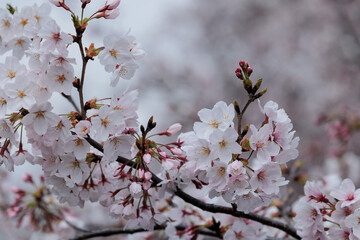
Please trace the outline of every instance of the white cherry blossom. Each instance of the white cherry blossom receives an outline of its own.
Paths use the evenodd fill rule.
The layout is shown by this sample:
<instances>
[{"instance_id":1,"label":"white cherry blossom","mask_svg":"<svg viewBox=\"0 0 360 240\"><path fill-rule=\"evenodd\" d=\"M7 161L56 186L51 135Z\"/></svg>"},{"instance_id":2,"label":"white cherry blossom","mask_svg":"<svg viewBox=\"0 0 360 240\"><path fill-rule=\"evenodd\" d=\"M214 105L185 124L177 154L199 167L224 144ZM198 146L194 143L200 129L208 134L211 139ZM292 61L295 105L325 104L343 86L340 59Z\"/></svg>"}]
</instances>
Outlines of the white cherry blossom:
<instances>
[{"instance_id":1,"label":"white cherry blossom","mask_svg":"<svg viewBox=\"0 0 360 240\"><path fill-rule=\"evenodd\" d=\"M22 119L22 123L26 126L32 126L35 131L38 135L42 135L45 134L48 128L53 126L59 121L59 117L51 111L53 109L50 103L49 102L42 104L38 105L36 104L31 107L28 114Z\"/></svg>"}]
</instances>

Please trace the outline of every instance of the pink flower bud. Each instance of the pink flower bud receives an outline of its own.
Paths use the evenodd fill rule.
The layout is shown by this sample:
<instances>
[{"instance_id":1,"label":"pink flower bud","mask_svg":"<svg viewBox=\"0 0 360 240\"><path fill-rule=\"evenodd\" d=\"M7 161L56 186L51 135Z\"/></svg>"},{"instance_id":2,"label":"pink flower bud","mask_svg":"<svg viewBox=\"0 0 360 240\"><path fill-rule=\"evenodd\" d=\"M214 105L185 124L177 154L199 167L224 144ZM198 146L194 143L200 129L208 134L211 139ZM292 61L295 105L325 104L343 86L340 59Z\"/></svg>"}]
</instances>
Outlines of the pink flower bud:
<instances>
[{"instance_id":1,"label":"pink flower bud","mask_svg":"<svg viewBox=\"0 0 360 240\"><path fill-rule=\"evenodd\" d=\"M143 186L143 188L145 191L149 189L150 189L151 185L151 182L144 182L142 188Z\"/></svg>"},{"instance_id":2,"label":"pink flower bud","mask_svg":"<svg viewBox=\"0 0 360 240\"><path fill-rule=\"evenodd\" d=\"M144 154L143 159L146 164L150 164L151 160L151 155L149 153L145 153L147 154Z\"/></svg>"},{"instance_id":3,"label":"pink flower bud","mask_svg":"<svg viewBox=\"0 0 360 240\"><path fill-rule=\"evenodd\" d=\"M121 175L122 169L120 168L116 169L114 172L113 177L117 177Z\"/></svg>"},{"instance_id":4,"label":"pink flower bud","mask_svg":"<svg viewBox=\"0 0 360 240\"><path fill-rule=\"evenodd\" d=\"M111 19L115 19L119 14L119 10L117 9L113 9L115 10L106 10L102 11L98 14L93 17L95 18L100 18Z\"/></svg>"},{"instance_id":5,"label":"pink flower bud","mask_svg":"<svg viewBox=\"0 0 360 240\"><path fill-rule=\"evenodd\" d=\"M167 154L166 156L166 152L163 151L159 151L159 154L161 158L165 158L166 160Z\"/></svg>"},{"instance_id":6,"label":"pink flower bud","mask_svg":"<svg viewBox=\"0 0 360 240\"><path fill-rule=\"evenodd\" d=\"M239 62L239 66L242 68L244 68L245 64L245 61L241 60Z\"/></svg>"},{"instance_id":7,"label":"pink flower bud","mask_svg":"<svg viewBox=\"0 0 360 240\"><path fill-rule=\"evenodd\" d=\"M21 195L25 194L24 190L21 189L15 186L14 186L12 187L11 188L11 189L13 193Z\"/></svg>"},{"instance_id":8,"label":"pink flower bud","mask_svg":"<svg viewBox=\"0 0 360 240\"><path fill-rule=\"evenodd\" d=\"M119 10L117 9L113 9L115 10L109 10L105 11L105 15L104 18L107 19L114 19L118 17L119 15Z\"/></svg>"},{"instance_id":9,"label":"pink flower bud","mask_svg":"<svg viewBox=\"0 0 360 240\"><path fill-rule=\"evenodd\" d=\"M148 171L146 172L145 173L145 180L148 181L151 179L152 175L152 173Z\"/></svg>"},{"instance_id":10,"label":"pink flower bud","mask_svg":"<svg viewBox=\"0 0 360 240\"><path fill-rule=\"evenodd\" d=\"M105 5L108 6L107 9L108 10L112 10L118 7L121 1L122 0L113 0L111 1L109 2L111 3L107 3L106 1Z\"/></svg>"},{"instance_id":11,"label":"pink flower bud","mask_svg":"<svg viewBox=\"0 0 360 240\"><path fill-rule=\"evenodd\" d=\"M26 173L25 176L22 177L22 179L24 182L31 183L32 185L33 181L32 176L28 173Z\"/></svg>"},{"instance_id":12,"label":"pink flower bud","mask_svg":"<svg viewBox=\"0 0 360 240\"><path fill-rule=\"evenodd\" d=\"M248 75L250 76L252 74L253 70L251 67L248 67L247 70Z\"/></svg>"},{"instance_id":13,"label":"pink flower bud","mask_svg":"<svg viewBox=\"0 0 360 240\"><path fill-rule=\"evenodd\" d=\"M172 125L168 128L167 127L166 134L168 136L170 136L176 133L181 130L182 126L180 123L176 123Z\"/></svg>"},{"instance_id":14,"label":"pink flower bud","mask_svg":"<svg viewBox=\"0 0 360 240\"><path fill-rule=\"evenodd\" d=\"M171 150L172 154L177 155L179 156L183 154L181 149L180 149L176 147L172 147L174 148L170 148L170 152Z\"/></svg>"},{"instance_id":15,"label":"pink flower bud","mask_svg":"<svg viewBox=\"0 0 360 240\"><path fill-rule=\"evenodd\" d=\"M64 0L48 0L57 7L61 7L61 4L64 3Z\"/></svg>"},{"instance_id":16,"label":"pink flower bud","mask_svg":"<svg viewBox=\"0 0 360 240\"><path fill-rule=\"evenodd\" d=\"M235 73L238 78L242 80L244 79L240 68L236 68Z\"/></svg>"},{"instance_id":17,"label":"pink flower bud","mask_svg":"<svg viewBox=\"0 0 360 240\"><path fill-rule=\"evenodd\" d=\"M65 0L48 0L57 7L62 7L66 10L70 11L70 8L65 4Z\"/></svg>"},{"instance_id":18,"label":"pink flower bud","mask_svg":"<svg viewBox=\"0 0 360 240\"><path fill-rule=\"evenodd\" d=\"M7 210L6 212L8 217L11 218L12 218L16 217L21 210L23 208L19 207L15 207L11 208L7 209Z\"/></svg>"},{"instance_id":19,"label":"pink flower bud","mask_svg":"<svg viewBox=\"0 0 360 240\"><path fill-rule=\"evenodd\" d=\"M144 175L144 171L141 167L139 170L138 168L138 175L140 179L143 179Z\"/></svg>"}]
</instances>

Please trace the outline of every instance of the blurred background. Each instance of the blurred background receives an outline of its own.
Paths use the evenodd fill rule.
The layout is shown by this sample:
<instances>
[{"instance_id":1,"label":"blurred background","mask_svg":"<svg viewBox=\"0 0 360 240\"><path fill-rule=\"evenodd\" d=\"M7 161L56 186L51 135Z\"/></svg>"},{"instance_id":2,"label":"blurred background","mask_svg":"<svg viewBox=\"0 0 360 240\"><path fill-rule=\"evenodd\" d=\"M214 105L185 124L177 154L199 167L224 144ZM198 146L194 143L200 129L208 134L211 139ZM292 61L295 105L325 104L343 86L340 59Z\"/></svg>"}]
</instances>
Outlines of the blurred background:
<instances>
[{"instance_id":1,"label":"blurred background","mask_svg":"<svg viewBox=\"0 0 360 240\"><path fill-rule=\"evenodd\" d=\"M130 30L147 54L146 58L140 62L140 67L133 79L129 81L121 80L116 89L110 88L109 77L97 60L89 64L85 90L87 98L110 96L114 93L137 88L140 93L139 121L144 125L152 114L161 131L176 122L183 124L183 131L190 131L194 122L198 120L197 112L203 108L212 108L215 103L221 100L230 103L237 100L242 107L247 98L241 82L234 73L240 59L247 61L254 70L252 77L253 82L260 78L264 78L262 88L268 87L268 91L261 101L263 106L269 99L277 102L289 115L300 138L299 157L303 164L302 169L310 179L317 179L325 174L336 173L343 178L350 177L358 184L360 183L360 139L358 135L360 110L360 2L355 0L307 0L297 1L275 0L264 1L256 0L224 0L220 1L198 0L174 0L170 3L166 0L122 0L120 7L120 16L114 20L91 21L85 35L85 47L92 42L101 47L104 36L114 33L125 33ZM57 20L63 31L73 33L69 14L53 6L51 16ZM255 102L245 116L243 123L261 123L262 117ZM59 97L53 99L57 104L56 109L63 112L71 108ZM93 1L87 9L87 15L98 8L106 1ZM26 4L32 4L36 1L11 0L11 4L20 8ZM80 12L80 1L65 1L76 12ZM27 166L14 171L18 174L28 170ZM4 7L7 2L1 1L0 7ZM78 54L74 47L73 58ZM38 0L38 5L48 1Z\"/></svg>"}]
</instances>

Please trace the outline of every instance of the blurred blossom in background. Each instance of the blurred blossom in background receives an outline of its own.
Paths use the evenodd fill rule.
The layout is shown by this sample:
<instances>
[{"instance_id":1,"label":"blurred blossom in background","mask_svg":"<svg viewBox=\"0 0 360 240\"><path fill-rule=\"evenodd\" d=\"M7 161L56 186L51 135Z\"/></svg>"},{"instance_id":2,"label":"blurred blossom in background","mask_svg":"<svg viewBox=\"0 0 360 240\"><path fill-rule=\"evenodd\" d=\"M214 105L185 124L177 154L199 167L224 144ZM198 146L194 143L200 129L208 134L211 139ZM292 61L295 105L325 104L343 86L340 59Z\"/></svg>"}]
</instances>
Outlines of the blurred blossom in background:
<instances>
[{"instance_id":1,"label":"blurred blossom in background","mask_svg":"<svg viewBox=\"0 0 360 240\"><path fill-rule=\"evenodd\" d=\"M84 45L88 47L92 41L97 47L102 46L103 37L115 32L122 34L130 30L147 54L134 78L129 81L121 80L117 89L111 89L109 76L99 64L98 60L89 63L86 82L85 99L106 97L125 90L138 88L140 93L139 115L141 124L146 124L147 119L153 114L159 130L164 130L176 121L184 125L183 131L190 131L194 121L198 120L197 112L203 108L211 108L219 99L230 103L236 99L242 107L247 97L234 73L240 59L247 60L254 70L253 79L263 78L263 87L267 87L268 91L261 101L264 103L269 100L276 101L289 115L300 138L299 157L304 163L304 170L312 180L325 174L336 173L343 177L347 176L360 183L358 172L360 160L359 134L360 98L360 2L355 0L309 0L297 1L275 0L264 1L256 0L226 0L218 1L200 0L196 1L184 0L174 0L170 3L166 0L122 0L120 7L120 16L114 20L91 22L85 34ZM52 6L52 15L65 32L74 33L69 13ZM243 123L254 121L261 123L260 115L254 114L258 109L257 104L253 104L245 116ZM58 96L53 98L56 107L60 113L71 107ZM11 4L20 8L35 1L11 0ZM16 169L13 177L16 179L29 169L27 165ZM88 13L100 6L104 1L93 1L86 9ZM69 7L79 13L80 9L79 1L67 1ZM48 1L43 0L35 2L39 5ZM73 57L78 55L77 49L74 48ZM5 8L6 2L2 2L0 6ZM79 73L80 67L74 70ZM19 235L13 239L21 239Z\"/></svg>"}]
</instances>

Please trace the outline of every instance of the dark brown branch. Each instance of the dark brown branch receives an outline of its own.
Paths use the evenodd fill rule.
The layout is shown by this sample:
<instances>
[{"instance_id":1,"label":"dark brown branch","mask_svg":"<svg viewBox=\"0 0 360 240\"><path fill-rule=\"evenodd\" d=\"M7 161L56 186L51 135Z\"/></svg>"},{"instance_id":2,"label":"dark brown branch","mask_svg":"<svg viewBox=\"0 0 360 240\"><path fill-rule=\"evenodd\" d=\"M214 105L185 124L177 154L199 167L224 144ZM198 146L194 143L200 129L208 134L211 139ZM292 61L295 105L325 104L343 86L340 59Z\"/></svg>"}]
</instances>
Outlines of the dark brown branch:
<instances>
[{"instance_id":1,"label":"dark brown branch","mask_svg":"<svg viewBox=\"0 0 360 240\"><path fill-rule=\"evenodd\" d=\"M85 54L82 42L82 36L83 32L79 33L77 33L77 35L75 39L75 42L78 43L79 49L80 51L83 64L82 65L82 69L80 81L80 85L78 88L79 97L80 103L82 120L86 118L86 114L84 101L83 92L83 84L84 86L86 67L89 59Z\"/></svg>"},{"instance_id":2,"label":"dark brown branch","mask_svg":"<svg viewBox=\"0 0 360 240\"><path fill-rule=\"evenodd\" d=\"M70 239L68 240L81 240L88 239L96 237L105 237L120 234L132 234L142 232L146 232L150 230L148 230L140 228L136 229L128 229L117 228L113 229L108 229L96 231L90 233L86 233ZM220 238L214 233L209 231L201 230L200 229L199 234L209 236ZM165 230L166 226L155 225L154 231ZM179 230L183 230L187 227L181 226L177 226L176 229Z\"/></svg>"},{"instance_id":3,"label":"dark brown branch","mask_svg":"<svg viewBox=\"0 0 360 240\"><path fill-rule=\"evenodd\" d=\"M232 207L227 207L213 204L209 204L201 201L199 199L195 198L188 194L183 191L177 187L174 194L182 199L186 202L191 204L205 211L215 213L221 213L252 220L263 224L272 227L276 228L285 232L296 239L302 239L297 234L294 228L284 223L259 215L252 213L246 213L239 211L234 210ZM103 147L97 142L89 137L85 139L94 147L99 151L103 152ZM126 158L119 156L117 159L117 161L123 164L131 167L133 165L132 161ZM152 172L152 179L155 184L158 184L162 182L162 180L154 174Z\"/></svg>"}]
</instances>

